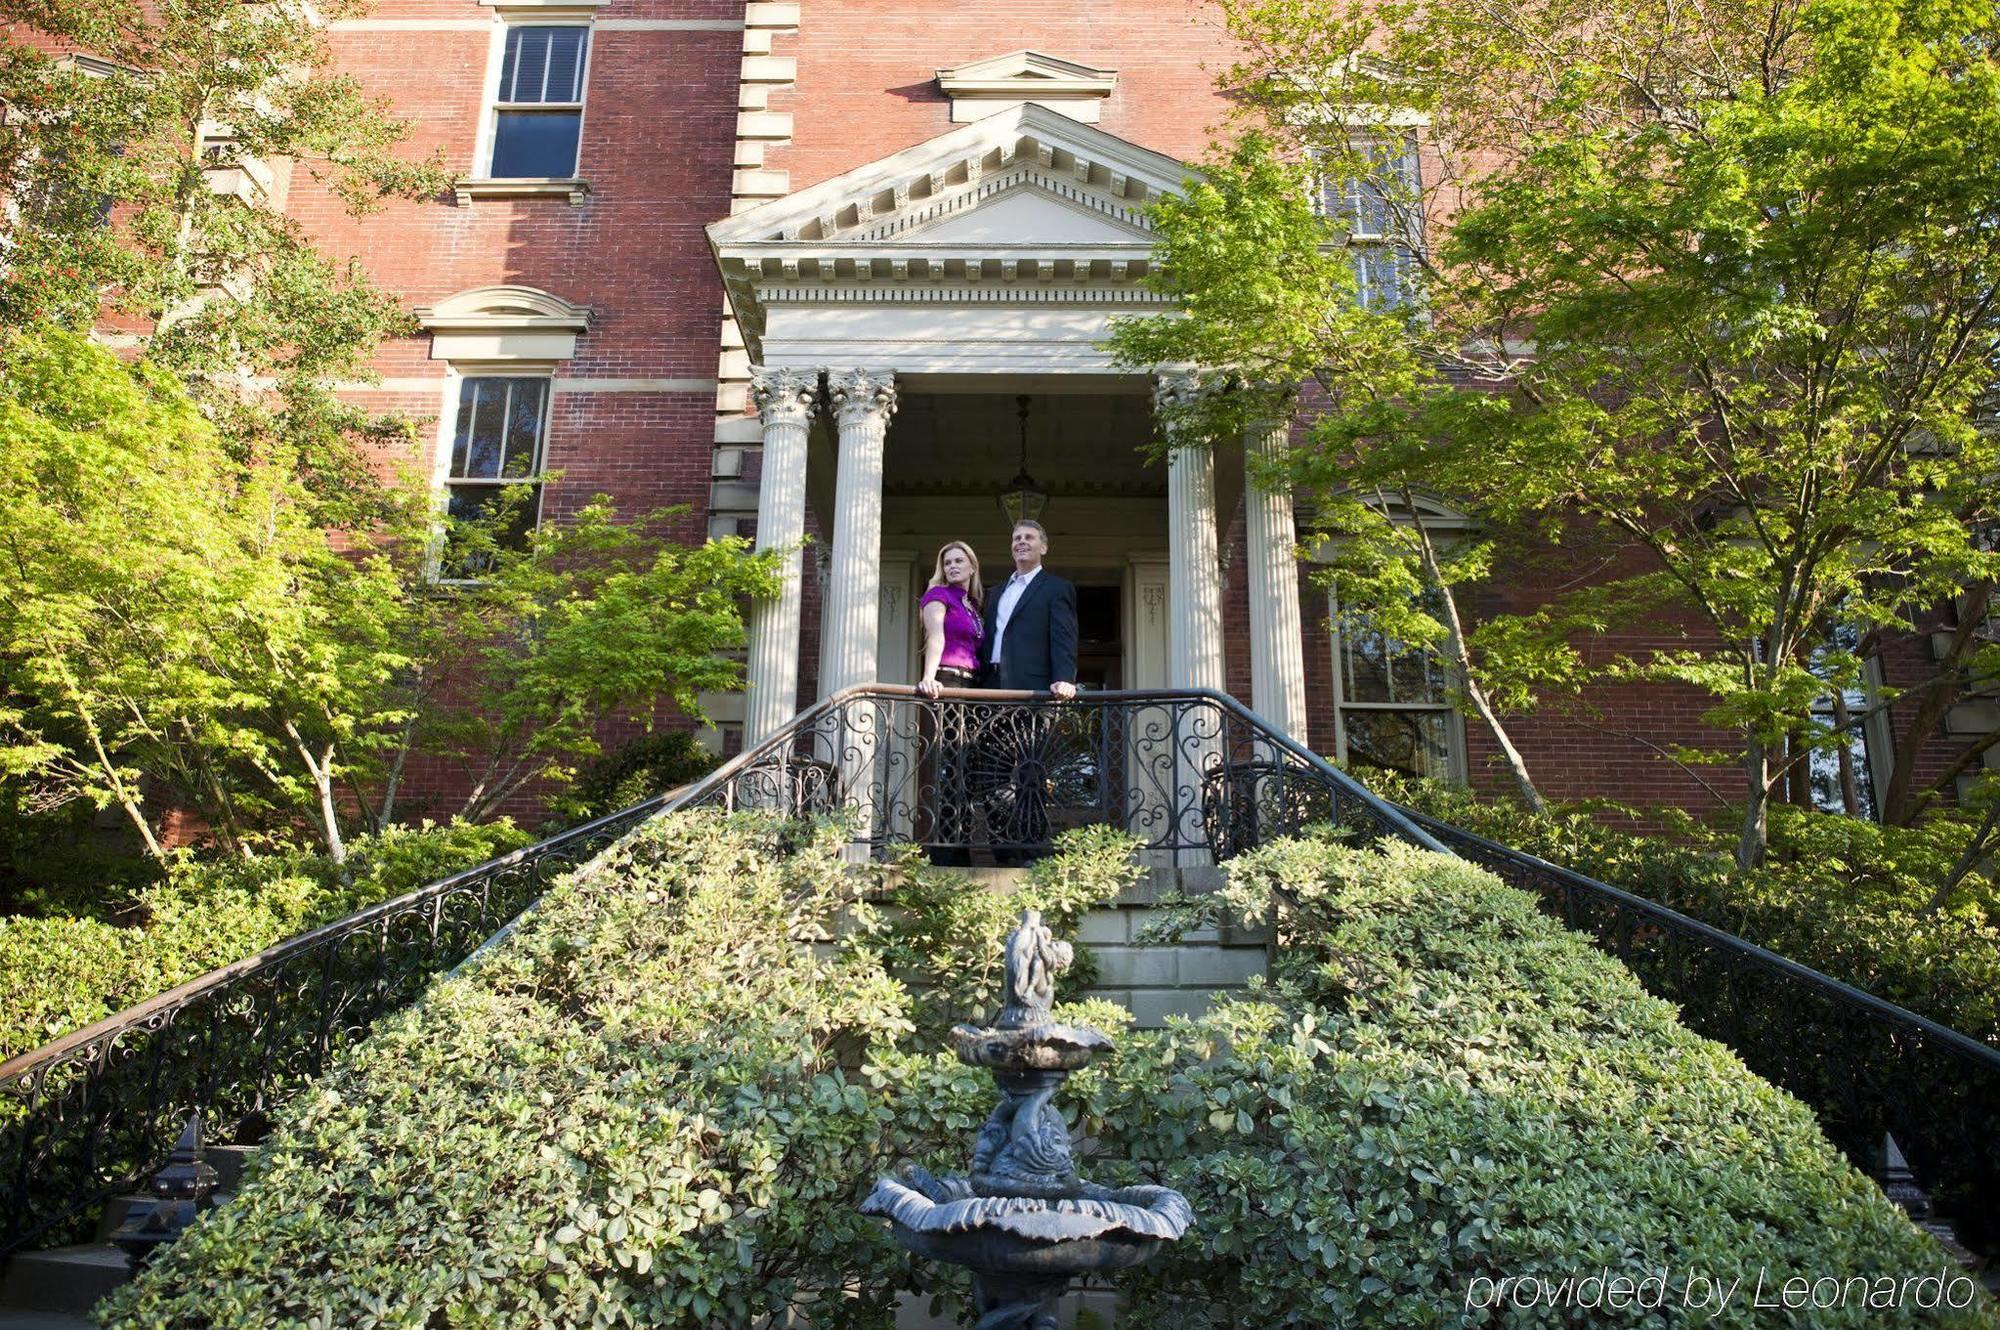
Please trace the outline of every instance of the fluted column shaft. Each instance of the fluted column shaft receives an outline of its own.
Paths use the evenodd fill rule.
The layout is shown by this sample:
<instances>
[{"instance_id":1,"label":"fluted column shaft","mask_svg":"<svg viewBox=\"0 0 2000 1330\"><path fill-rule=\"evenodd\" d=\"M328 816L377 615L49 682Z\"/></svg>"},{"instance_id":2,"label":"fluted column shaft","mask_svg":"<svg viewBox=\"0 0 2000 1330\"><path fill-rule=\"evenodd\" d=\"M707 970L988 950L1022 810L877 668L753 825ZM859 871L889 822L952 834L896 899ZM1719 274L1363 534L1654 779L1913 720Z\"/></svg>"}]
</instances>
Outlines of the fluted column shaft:
<instances>
[{"instance_id":1,"label":"fluted column shaft","mask_svg":"<svg viewBox=\"0 0 2000 1330\"><path fill-rule=\"evenodd\" d=\"M829 577L822 624L819 693L822 698L843 688L877 679L883 462L887 426L896 406L894 376L887 371L857 369L829 373L828 386L838 430L838 456Z\"/></svg>"},{"instance_id":2,"label":"fluted column shaft","mask_svg":"<svg viewBox=\"0 0 2000 1330\"><path fill-rule=\"evenodd\" d=\"M752 377L752 393L763 429L756 549L788 549L782 567L779 595L751 602L744 746L754 746L782 726L796 712L802 591L800 543L803 537L808 433L818 389L818 372L786 368L755 368Z\"/></svg>"},{"instance_id":3,"label":"fluted column shaft","mask_svg":"<svg viewBox=\"0 0 2000 1330\"><path fill-rule=\"evenodd\" d=\"M1169 687L1224 690L1222 603L1212 449L1203 443L1171 447L1168 462L1169 577L1170 581ZM1165 406L1202 390L1192 374L1161 374L1155 396Z\"/></svg>"},{"instance_id":4,"label":"fluted column shaft","mask_svg":"<svg viewBox=\"0 0 2000 1330\"><path fill-rule=\"evenodd\" d=\"M1288 441L1288 425L1278 422L1266 428L1252 430L1245 443L1249 457L1246 520L1253 709L1302 746L1308 740L1303 649L1294 513L1290 490L1275 482L1261 483L1258 472L1282 458Z\"/></svg>"}]
</instances>

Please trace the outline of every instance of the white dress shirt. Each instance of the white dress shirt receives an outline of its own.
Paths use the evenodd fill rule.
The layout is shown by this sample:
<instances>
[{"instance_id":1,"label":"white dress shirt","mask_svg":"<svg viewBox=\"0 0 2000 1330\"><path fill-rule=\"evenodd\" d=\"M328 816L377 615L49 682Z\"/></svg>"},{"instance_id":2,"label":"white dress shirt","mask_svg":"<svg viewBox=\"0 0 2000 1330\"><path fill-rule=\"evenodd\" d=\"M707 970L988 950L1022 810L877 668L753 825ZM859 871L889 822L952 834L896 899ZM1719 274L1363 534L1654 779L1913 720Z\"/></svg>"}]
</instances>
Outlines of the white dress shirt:
<instances>
[{"instance_id":1,"label":"white dress shirt","mask_svg":"<svg viewBox=\"0 0 2000 1330\"><path fill-rule=\"evenodd\" d=\"M1001 663L1005 632L1014 610L1029 584L1042 568L1038 565L1025 573L1016 571L1003 589L997 603L994 639L990 659L994 665Z\"/></svg>"}]
</instances>

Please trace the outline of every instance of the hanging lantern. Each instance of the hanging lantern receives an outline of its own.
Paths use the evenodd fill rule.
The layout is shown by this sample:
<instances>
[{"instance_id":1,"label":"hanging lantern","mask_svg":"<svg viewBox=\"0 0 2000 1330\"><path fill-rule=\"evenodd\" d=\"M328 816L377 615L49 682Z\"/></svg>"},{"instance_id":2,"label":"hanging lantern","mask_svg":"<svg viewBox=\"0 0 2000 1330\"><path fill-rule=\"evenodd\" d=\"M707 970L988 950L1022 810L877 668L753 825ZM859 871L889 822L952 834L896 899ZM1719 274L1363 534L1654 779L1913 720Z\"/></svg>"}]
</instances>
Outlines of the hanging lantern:
<instances>
[{"instance_id":1,"label":"hanging lantern","mask_svg":"<svg viewBox=\"0 0 2000 1330\"><path fill-rule=\"evenodd\" d=\"M1027 436L1030 396L1022 393L1016 398L1019 423L1019 470L1000 497L999 502L1011 525L1027 519L1039 521L1048 503L1049 495L1033 478L1027 468Z\"/></svg>"}]
</instances>

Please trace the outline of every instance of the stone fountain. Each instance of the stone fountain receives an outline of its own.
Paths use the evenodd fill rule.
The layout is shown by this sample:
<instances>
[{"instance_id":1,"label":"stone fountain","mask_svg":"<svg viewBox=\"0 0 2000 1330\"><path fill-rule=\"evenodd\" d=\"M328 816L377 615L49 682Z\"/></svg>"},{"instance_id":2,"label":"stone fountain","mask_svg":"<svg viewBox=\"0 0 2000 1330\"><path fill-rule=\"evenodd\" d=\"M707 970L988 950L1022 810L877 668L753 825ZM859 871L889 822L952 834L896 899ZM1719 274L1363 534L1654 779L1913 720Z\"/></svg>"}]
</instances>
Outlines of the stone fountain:
<instances>
[{"instance_id":1,"label":"stone fountain","mask_svg":"<svg viewBox=\"0 0 2000 1330\"><path fill-rule=\"evenodd\" d=\"M913 1166L899 1178L880 1178L861 1207L862 1213L889 1218L898 1241L913 1253L971 1268L979 1318L974 1330L1057 1330L1056 1304L1074 1275L1113 1271L1141 1264L1164 1243L1178 1239L1194 1219L1185 1197L1163 1186L1104 1188L1076 1176L1067 1122L1051 1102L1067 1076L1113 1044L1101 1031L1053 1022L1051 1010L1055 976L1074 959L1070 945L1055 941L1036 910L1025 910L1005 946L1005 1003L993 1027L956 1026L951 1037L961 1061L991 1070L1002 1098L975 1138L969 1175L939 1178Z\"/></svg>"}]
</instances>

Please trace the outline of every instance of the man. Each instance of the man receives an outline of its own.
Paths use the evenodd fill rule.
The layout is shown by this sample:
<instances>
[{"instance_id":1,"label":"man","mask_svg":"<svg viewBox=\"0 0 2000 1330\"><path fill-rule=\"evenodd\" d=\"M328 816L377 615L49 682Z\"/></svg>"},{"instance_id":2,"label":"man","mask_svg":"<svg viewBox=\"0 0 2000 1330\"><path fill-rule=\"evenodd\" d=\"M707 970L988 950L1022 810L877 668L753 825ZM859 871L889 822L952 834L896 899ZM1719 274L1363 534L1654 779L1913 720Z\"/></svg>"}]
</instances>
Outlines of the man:
<instances>
[{"instance_id":1,"label":"man","mask_svg":"<svg viewBox=\"0 0 2000 1330\"><path fill-rule=\"evenodd\" d=\"M1016 522L1010 539L1015 571L1005 585L987 599L982 651L987 687L1049 692L1062 701L1074 698L1078 631L1074 585L1042 568L1049 544L1045 529L1032 519Z\"/></svg>"},{"instance_id":2,"label":"man","mask_svg":"<svg viewBox=\"0 0 2000 1330\"><path fill-rule=\"evenodd\" d=\"M1015 570L1006 583L988 597L982 643L984 678L987 687L1045 692L1060 700L1074 699L1078 633L1074 585L1042 568L1049 545L1045 529L1033 520L1016 522L1009 541ZM1055 718L1044 712L1007 709L994 712L975 762L974 792L988 796L987 824L996 862L1013 865L1048 842L1046 749Z\"/></svg>"}]
</instances>

